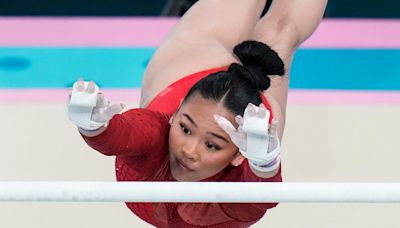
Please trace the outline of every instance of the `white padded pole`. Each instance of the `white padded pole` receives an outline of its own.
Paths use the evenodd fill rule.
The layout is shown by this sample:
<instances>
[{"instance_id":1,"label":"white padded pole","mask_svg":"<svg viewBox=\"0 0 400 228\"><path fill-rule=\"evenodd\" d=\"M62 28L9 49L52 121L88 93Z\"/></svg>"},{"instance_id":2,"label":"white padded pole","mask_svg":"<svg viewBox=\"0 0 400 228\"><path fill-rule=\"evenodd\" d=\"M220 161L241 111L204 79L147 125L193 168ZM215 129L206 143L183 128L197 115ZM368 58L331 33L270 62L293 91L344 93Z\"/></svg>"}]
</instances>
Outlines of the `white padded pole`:
<instances>
[{"instance_id":1,"label":"white padded pole","mask_svg":"<svg viewBox=\"0 0 400 228\"><path fill-rule=\"evenodd\" d=\"M251 202L306 202L323 203L346 202L369 203L400 203L400 183L284 183L271 183L249 182L245 183L231 182L0 182L0 201L57 201L62 202L66 201L77 202L234 202L238 203Z\"/></svg>"}]
</instances>

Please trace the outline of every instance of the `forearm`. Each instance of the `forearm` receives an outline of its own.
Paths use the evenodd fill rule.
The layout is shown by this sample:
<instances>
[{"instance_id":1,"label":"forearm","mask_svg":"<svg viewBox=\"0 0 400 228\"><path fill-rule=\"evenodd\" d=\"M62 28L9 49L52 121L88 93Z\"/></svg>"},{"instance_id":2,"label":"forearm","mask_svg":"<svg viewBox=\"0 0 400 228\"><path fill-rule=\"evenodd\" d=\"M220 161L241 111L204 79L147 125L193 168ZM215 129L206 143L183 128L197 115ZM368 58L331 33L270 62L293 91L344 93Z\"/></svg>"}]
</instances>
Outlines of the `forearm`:
<instances>
[{"instance_id":1,"label":"forearm","mask_svg":"<svg viewBox=\"0 0 400 228\"><path fill-rule=\"evenodd\" d=\"M139 156L151 149L159 147L159 144L163 144L164 137L160 138L161 135L167 135L168 129L164 126L169 126L168 121L169 119L162 114L143 109L133 109L121 114L115 115L109 122L107 126L93 132L80 130L87 144L94 149L106 155L118 155Z\"/></svg>"},{"instance_id":2,"label":"forearm","mask_svg":"<svg viewBox=\"0 0 400 228\"><path fill-rule=\"evenodd\" d=\"M89 131L79 128L79 131L82 135L86 143L91 147L96 150L105 155L118 155L127 154L133 152L130 150L137 140L132 138L131 136L136 134L135 133L134 129L130 127L125 118L121 115L116 115L110 121L107 127L104 126L99 129L93 131Z\"/></svg>"}]
</instances>

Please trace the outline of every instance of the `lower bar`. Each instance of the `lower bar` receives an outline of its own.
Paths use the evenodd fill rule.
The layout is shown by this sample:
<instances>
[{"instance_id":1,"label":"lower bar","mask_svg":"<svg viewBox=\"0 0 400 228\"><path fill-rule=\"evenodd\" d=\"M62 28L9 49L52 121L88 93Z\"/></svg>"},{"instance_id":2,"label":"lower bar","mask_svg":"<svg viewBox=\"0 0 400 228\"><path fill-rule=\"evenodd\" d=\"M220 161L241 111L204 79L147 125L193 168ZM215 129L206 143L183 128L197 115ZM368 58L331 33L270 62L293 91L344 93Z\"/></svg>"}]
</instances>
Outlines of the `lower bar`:
<instances>
[{"instance_id":1,"label":"lower bar","mask_svg":"<svg viewBox=\"0 0 400 228\"><path fill-rule=\"evenodd\" d=\"M32 201L83 202L219 202L224 203L279 202L296 203L294 202L327 203L400 203L400 183L278 183L240 182L0 182L0 201Z\"/></svg>"}]
</instances>

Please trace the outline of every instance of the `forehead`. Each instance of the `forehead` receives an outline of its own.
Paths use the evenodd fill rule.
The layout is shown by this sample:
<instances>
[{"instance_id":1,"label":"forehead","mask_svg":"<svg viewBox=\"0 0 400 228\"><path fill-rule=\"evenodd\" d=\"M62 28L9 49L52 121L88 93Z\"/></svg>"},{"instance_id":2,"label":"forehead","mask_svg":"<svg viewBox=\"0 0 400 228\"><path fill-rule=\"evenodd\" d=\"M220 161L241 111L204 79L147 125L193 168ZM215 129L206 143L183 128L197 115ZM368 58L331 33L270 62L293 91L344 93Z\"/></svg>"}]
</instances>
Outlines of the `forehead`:
<instances>
[{"instance_id":1,"label":"forehead","mask_svg":"<svg viewBox=\"0 0 400 228\"><path fill-rule=\"evenodd\" d=\"M191 115L194 117L198 116L198 117L214 119L212 115L217 114L223 116L226 118L230 119L230 120L234 118L233 114L220 103L214 102L216 101L206 99L200 96L201 95L197 95L192 97L188 100L183 103L179 111L181 113L185 113Z\"/></svg>"}]
</instances>

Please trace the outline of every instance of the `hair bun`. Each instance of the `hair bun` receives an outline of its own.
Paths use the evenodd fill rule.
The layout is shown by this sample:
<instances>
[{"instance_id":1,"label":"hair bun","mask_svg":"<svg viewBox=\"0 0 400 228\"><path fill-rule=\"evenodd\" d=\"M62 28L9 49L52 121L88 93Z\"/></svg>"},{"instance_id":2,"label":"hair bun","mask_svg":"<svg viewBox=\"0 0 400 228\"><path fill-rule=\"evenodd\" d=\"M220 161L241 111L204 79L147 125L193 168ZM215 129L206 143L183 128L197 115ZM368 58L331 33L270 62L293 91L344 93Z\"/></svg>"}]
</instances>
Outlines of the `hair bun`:
<instances>
[{"instance_id":1,"label":"hair bun","mask_svg":"<svg viewBox=\"0 0 400 228\"><path fill-rule=\"evenodd\" d=\"M261 42L255 41L245 41L235 46L233 52L239 59L243 65L243 67L251 73L255 79L261 91L268 89L270 85L270 81L267 75L284 75L284 64L282 60L275 51L265 44Z\"/></svg>"},{"instance_id":2,"label":"hair bun","mask_svg":"<svg viewBox=\"0 0 400 228\"><path fill-rule=\"evenodd\" d=\"M258 89L259 90L263 91L269 88L270 84L270 78L266 76L260 77L257 76L252 73L249 69L242 65L236 63L232 63L229 68L229 71L233 72L239 75L243 78L244 78L249 82L252 84L254 84Z\"/></svg>"}]
</instances>

